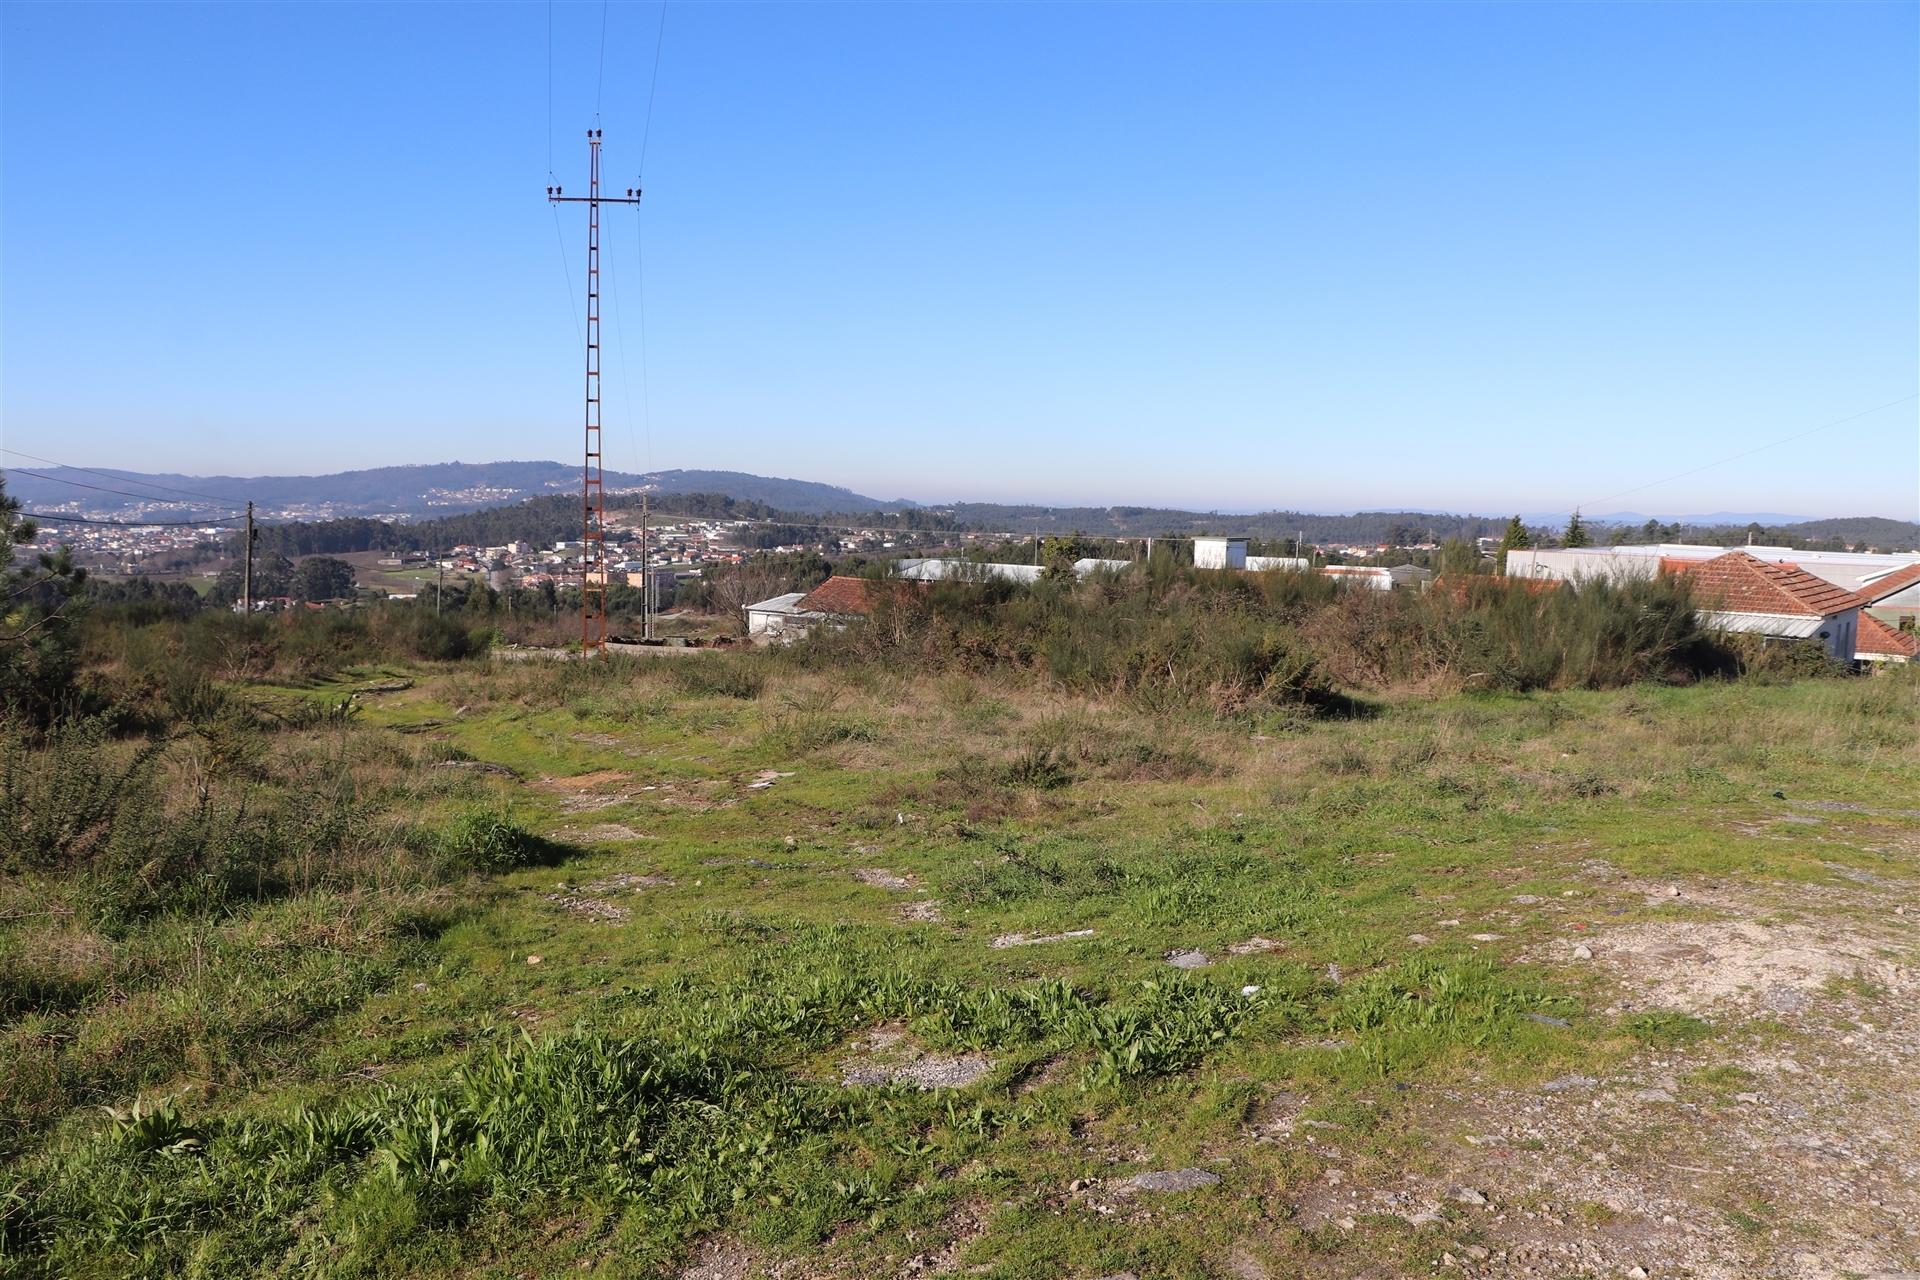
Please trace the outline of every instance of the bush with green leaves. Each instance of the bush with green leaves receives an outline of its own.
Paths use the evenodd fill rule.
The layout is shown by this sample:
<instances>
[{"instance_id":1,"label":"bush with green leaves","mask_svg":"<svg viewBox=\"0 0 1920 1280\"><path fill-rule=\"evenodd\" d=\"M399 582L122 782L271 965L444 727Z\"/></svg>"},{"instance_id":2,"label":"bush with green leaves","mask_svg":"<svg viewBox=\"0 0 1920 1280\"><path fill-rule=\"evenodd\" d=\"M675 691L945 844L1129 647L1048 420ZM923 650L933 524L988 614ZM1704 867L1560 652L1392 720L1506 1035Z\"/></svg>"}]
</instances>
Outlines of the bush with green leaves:
<instances>
[{"instance_id":1,"label":"bush with green leaves","mask_svg":"<svg viewBox=\"0 0 1920 1280\"><path fill-rule=\"evenodd\" d=\"M466 869L492 873L548 863L554 860L559 850L554 844L530 832L513 821L509 812L503 809L483 808L462 813L442 832L441 850L449 860Z\"/></svg>"}]
</instances>

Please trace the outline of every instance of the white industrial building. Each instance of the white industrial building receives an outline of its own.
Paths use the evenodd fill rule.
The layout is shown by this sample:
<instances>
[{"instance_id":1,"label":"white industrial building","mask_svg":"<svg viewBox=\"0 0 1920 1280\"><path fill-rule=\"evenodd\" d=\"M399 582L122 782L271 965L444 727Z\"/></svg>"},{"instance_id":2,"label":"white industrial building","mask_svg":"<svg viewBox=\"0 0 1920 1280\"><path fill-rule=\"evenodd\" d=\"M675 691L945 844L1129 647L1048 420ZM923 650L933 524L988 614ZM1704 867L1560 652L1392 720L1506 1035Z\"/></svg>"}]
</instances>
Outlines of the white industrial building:
<instances>
[{"instance_id":1,"label":"white industrial building","mask_svg":"<svg viewBox=\"0 0 1920 1280\"><path fill-rule=\"evenodd\" d=\"M1575 581L1597 578L1619 581L1651 578L1659 574L1662 561L1710 561L1737 549L1763 562L1792 566L1851 592L1920 564L1920 553L1866 553L1814 551L1772 546L1729 547L1695 544L1646 544L1547 550L1517 549L1507 552L1506 569L1507 576ZM1914 607L1920 608L1920 592L1915 593Z\"/></svg>"},{"instance_id":2,"label":"white industrial building","mask_svg":"<svg viewBox=\"0 0 1920 1280\"><path fill-rule=\"evenodd\" d=\"M1196 568L1211 569L1248 569L1248 539L1227 537L1196 537L1194 541L1194 564Z\"/></svg>"},{"instance_id":3,"label":"white industrial building","mask_svg":"<svg viewBox=\"0 0 1920 1280\"><path fill-rule=\"evenodd\" d=\"M1506 569L1509 577L1573 582L1649 580L1665 572L1692 579L1703 621L1716 629L1777 639L1815 641L1840 660L1905 659L1905 641L1885 639L1883 630L1898 632L1903 618L1920 614L1920 555L1909 553L1850 553L1761 546L1732 549L1692 544L1653 544L1552 550L1509 550Z\"/></svg>"},{"instance_id":4,"label":"white industrial building","mask_svg":"<svg viewBox=\"0 0 1920 1280\"><path fill-rule=\"evenodd\" d=\"M1004 581L1027 584L1039 581L1047 570L1042 565L969 561L950 558L907 558L897 562L897 573L900 578L912 581ZM1128 568L1134 563L1128 560L1084 558L1073 563L1072 570L1076 577L1084 578L1097 571L1120 571Z\"/></svg>"},{"instance_id":5,"label":"white industrial building","mask_svg":"<svg viewBox=\"0 0 1920 1280\"><path fill-rule=\"evenodd\" d=\"M1399 587L1418 590L1425 587L1435 577L1431 570L1411 565L1381 566L1330 565L1321 567L1321 574L1349 584L1384 591Z\"/></svg>"}]
</instances>

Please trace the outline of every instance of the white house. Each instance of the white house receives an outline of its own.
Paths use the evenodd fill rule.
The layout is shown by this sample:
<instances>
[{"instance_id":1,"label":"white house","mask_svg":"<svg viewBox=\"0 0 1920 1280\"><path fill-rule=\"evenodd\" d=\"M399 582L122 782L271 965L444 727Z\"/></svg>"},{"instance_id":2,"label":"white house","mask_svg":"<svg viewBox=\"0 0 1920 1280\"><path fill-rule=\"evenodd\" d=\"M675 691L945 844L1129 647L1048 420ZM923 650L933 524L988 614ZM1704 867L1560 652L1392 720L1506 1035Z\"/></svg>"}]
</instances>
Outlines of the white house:
<instances>
[{"instance_id":1,"label":"white house","mask_svg":"<svg viewBox=\"0 0 1920 1280\"><path fill-rule=\"evenodd\" d=\"M804 637L811 625L824 619L826 615L800 609L798 605L807 593L791 592L748 605L745 609L749 639L763 643L785 643Z\"/></svg>"}]
</instances>

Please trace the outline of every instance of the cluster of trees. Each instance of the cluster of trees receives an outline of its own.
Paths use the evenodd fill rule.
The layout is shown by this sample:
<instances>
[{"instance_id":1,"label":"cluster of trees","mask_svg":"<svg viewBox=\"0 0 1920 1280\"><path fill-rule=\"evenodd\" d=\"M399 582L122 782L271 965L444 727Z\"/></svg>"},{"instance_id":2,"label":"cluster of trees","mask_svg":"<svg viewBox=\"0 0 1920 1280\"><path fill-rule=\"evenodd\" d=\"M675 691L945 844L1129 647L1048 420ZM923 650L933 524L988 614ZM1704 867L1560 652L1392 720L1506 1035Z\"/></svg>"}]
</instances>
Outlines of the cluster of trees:
<instances>
[{"instance_id":1,"label":"cluster of trees","mask_svg":"<svg viewBox=\"0 0 1920 1280\"><path fill-rule=\"evenodd\" d=\"M543 496L520 503L407 523L398 523L362 517L265 525L257 530L256 549L289 557L369 551L434 551L457 545L500 546L520 539L544 545L580 536L581 510L578 494ZM950 530L960 526L951 516L916 509L890 514L829 514L815 519L717 493L649 494L651 511L662 517L773 522L747 536L747 545L766 547L818 540L824 527L869 527L908 530ZM641 494L621 494L608 497L608 510L633 511L641 507ZM239 555L241 534L231 540L230 553Z\"/></svg>"},{"instance_id":2,"label":"cluster of trees","mask_svg":"<svg viewBox=\"0 0 1920 1280\"><path fill-rule=\"evenodd\" d=\"M310 556L296 563L282 553L256 554L253 569L252 593L255 600L288 597L298 601L326 601L352 598L356 594L354 568L347 562L331 556ZM237 560L221 571L207 597L212 604L229 605L241 599L245 588L243 564Z\"/></svg>"},{"instance_id":3,"label":"cluster of trees","mask_svg":"<svg viewBox=\"0 0 1920 1280\"><path fill-rule=\"evenodd\" d=\"M515 504L402 524L360 517L260 526L256 548L286 556L373 551L431 551L457 545L497 546L520 540L546 544L580 535L581 509L578 494L544 496ZM709 493L652 496L652 508L663 516L751 520L780 519L782 514L763 504ZM632 510L640 507L640 495L610 495L609 510ZM236 535L231 548L238 555L241 535Z\"/></svg>"}]
</instances>

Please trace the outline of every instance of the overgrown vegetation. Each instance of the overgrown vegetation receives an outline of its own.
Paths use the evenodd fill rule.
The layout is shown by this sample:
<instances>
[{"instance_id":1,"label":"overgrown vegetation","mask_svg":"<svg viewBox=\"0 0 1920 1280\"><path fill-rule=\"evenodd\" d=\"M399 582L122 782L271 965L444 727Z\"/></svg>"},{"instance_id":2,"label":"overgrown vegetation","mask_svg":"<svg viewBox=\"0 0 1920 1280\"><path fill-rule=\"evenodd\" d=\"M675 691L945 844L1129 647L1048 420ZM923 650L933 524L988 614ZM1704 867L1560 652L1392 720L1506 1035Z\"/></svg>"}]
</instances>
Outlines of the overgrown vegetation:
<instances>
[{"instance_id":1,"label":"overgrown vegetation","mask_svg":"<svg viewBox=\"0 0 1920 1280\"><path fill-rule=\"evenodd\" d=\"M1345 589L1323 576L1301 573L1233 575L1191 570L1165 559L1138 573L1098 576L1084 583L1049 579L1026 589L1002 583L941 584L925 592L901 588L875 592L880 605L870 621L843 634L820 636L800 651L821 665L840 666L851 660L910 663L920 670L1036 671L1063 688L1091 696L1128 696L1148 708L1200 708L1226 714L1292 708L1351 713L1355 694L1618 687L1646 680L1686 682L1772 658L1731 647L1702 629L1685 581L1670 579L1539 592L1497 577L1443 580L1439 589L1421 593Z\"/></svg>"},{"instance_id":2,"label":"overgrown vegetation","mask_svg":"<svg viewBox=\"0 0 1920 1280\"><path fill-rule=\"evenodd\" d=\"M1275 1091L1307 1094L1357 1174L1418 1161L1422 1142L1396 1122L1402 1094L1476 1078L1536 1078L1640 1050L1711 1043L1718 1027L1674 1010L1605 1014L1561 974L1518 958L1554 940L1551 923L1501 924L1494 943L1447 924L1510 910L1515 895L1580 904L1595 841L1627 871L1823 876L1841 851L1726 838L1724 823L1788 788L1847 801L1895 786L1920 766L1920 689L1913 680L1720 679L1747 663L1698 631L1679 587L1538 595L1491 587L1417 597L1342 592L1316 577L1204 575L1161 563L1134 577L902 593L867 625L784 651L658 654L591 662L494 659L484 618L406 606L249 619L131 598L70 619L71 677L60 701L9 707L0 752L0 1271L34 1276L463 1275L503 1260L538 1274L673 1275L699 1237L721 1231L779 1255L831 1250L894 1271L944 1224L980 1217L977 1262L1010 1274L1198 1274L1258 1196L1229 1196L1145 1223L1059 1213L1061 1186L1124 1166L1216 1165L1256 1189L1319 1176L1299 1149L1243 1150L1246 1119ZM886 1042L920 1059L978 1064L979 1079L953 1087L847 1083L863 1047Z\"/></svg>"}]
</instances>

